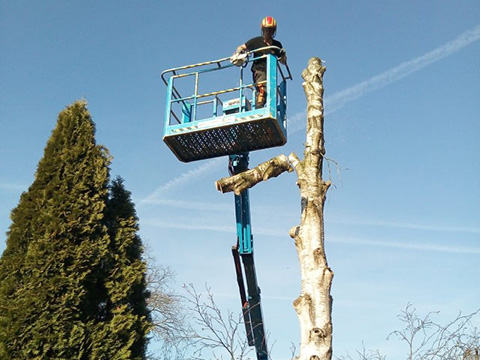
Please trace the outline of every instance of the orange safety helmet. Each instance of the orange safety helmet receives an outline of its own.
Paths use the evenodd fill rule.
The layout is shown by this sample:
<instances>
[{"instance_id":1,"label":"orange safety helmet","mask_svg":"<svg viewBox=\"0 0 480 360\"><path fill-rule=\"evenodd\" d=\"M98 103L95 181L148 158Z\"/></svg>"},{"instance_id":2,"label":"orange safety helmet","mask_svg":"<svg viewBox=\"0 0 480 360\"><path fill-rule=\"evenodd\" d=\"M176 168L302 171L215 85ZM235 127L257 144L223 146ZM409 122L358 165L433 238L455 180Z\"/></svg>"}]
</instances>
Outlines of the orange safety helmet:
<instances>
[{"instance_id":1,"label":"orange safety helmet","mask_svg":"<svg viewBox=\"0 0 480 360\"><path fill-rule=\"evenodd\" d=\"M276 20L272 17L270 16L264 17L261 23L261 26L262 32L264 28L272 28L274 31L273 37L274 35L275 37L277 26Z\"/></svg>"}]
</instances>

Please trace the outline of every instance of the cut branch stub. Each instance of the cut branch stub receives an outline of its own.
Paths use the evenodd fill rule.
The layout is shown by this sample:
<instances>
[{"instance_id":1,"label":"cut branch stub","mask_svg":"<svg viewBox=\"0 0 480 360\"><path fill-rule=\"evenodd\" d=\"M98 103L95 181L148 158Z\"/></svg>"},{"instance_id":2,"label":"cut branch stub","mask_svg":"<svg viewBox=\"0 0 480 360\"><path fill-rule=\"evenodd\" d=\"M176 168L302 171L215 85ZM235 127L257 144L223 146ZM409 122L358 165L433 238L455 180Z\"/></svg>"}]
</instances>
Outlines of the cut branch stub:
<instances>
[{"instance_id":1,"label":"cut branch stub","mask_svg":"<svg viewBox=\"0 0 480 360\"><path fill-rule=\"evenodd\" d=\"M298 158L295 154L291 154L288 158L282 154L265 162L260 164L254 168L233 176L223 178L215 182L217 190L224 193L233 191L237 196L243 191L254 186L260 182L265 181L271 178L276 177L286 171L291 172L298 163Z\"/></svg>"}]
</instances>

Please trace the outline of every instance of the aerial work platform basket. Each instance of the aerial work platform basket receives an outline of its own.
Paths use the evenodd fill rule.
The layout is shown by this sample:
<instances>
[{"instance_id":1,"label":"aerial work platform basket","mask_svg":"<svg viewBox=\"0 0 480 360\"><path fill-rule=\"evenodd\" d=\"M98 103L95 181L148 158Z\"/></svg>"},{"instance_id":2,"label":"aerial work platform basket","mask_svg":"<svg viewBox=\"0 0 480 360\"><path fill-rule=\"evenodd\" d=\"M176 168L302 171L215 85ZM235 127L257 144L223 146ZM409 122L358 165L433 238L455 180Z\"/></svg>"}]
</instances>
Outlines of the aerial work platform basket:
<instances>
[{"instance_id":1,"label":"aerial work platform basket","mask_svg":"<svg viewBox=\"0 0 480 360\"><path fill-rule=\"evenodd\" d=\"M265 82L267 96L265 106L256 108L255 103L257 89L254 83L250 81L250 71L248 71L248 81L246 81L245 66L239 68L230 63L230 57L166 70L162 74L162 79L167 86L164 133L163 140L180 161L186 162L248 152L283 145L287 142L287 130L286 111L287 103L286 80L292 79L288 66L282 65L273 54L268 54L258 57L249 54L250 62L264 57L267 65L267 78Z\"/></svg>"}]
</instances>

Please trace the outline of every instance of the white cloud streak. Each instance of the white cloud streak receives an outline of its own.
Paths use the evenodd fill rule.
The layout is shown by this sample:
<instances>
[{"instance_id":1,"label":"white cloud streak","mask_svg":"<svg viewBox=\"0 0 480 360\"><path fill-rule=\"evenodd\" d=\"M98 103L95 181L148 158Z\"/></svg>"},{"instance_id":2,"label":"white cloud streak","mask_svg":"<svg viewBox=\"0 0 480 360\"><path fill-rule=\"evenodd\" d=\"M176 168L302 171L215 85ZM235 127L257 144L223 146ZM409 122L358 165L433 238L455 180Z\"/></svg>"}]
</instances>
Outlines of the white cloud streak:
<instances>
[{"instance_id":1,"label":"white cloud streak","mask_svg":"<svg viewBox=\"0 0 480 360\"><path fill-rule=\"evenodd\" d=\"M28 186L26 186L19 184L0 183L0 189L2 190L15 192L16 193L20 191L26 191L28 188Z\"/></svg>"},{"instance_id":2,"label":"white cloud streak","mask_svg":"<svg viewBox=\"0 0 480 360\"><path fill-rule=\"evenodd\" d=\"M449 226L430 224L409 223L405 222L380 221L349 218L351 219L337 219L326 219L326 224L339 224L349 226L358 226L395 228L443 232L469 233L474 234L480 234L480 228L471 226ZM148 201L149 204L166 206L185 210L189 210L205 212L228 213L232 212L232 204L225 204L187 201L163 199L158 198ZM298 214L293 214L286 212L279 211L278 207L263 205L255 206L255 214L269 217L272 213L276 214L276 219L281 218L281 221L291 221L292 225L298 222ZM273 231L262 231L261 235L269 235L278 236L280 233ZM166 225L166 227L171 227L171 225Z\"/></svg>"},{"instance_id":3,"label":"white cloud streak","mask_svg":"<svg viewBox=\"0 0 480 360\"><path fill-rule=\"evenodd\" d=\"M377 247L392 248L407 250L450 253L461 254L480 255L480 248L476 247L454 246L445 246L433 244L411 243L406 242L384 241L380 241L352 238L333 238L328 240L335 243L338 243L352 245L361 245Z\"/></svg>"},{"instance_id":4,"label":"white cloud streak","mask_svg":"<svg viewBox=\"0 0 480 360\"><path fill-rule=\"evenodd\" d=\"M423 230L429 231L448 232L460 232L469 233L480 234L480 228L460 226L446 226L430 225L411 223L380 221L358 220L349 219L347 220L342 219L340 220L330 220L327 222L346 225L376 226L374 227L389 227L406 229Z\"/></svg>"},{"instance_id":5,"label":"white cloud streak","mask_svg":"<svg viewBox=\"0 0 480 360\"><path fill-rule=\"evenodd\" d=\"M393 68L351 87L326 97L324 101L325 105L325 116L341 109L347 104L367 94L385 87L390 84L408 76L426 67L451 55L479 40L480 40L480 25L477 26L463 33L453 40L417 58L404 62ZM293 133L302 129L305 127L305 120L306 112L304 111L294 115L290 123L289 131Z\"/></svg>"},{"instance_id":6,"label":"white cloud streak","mask_svg":"<svg viewBox=\"0 0 480 360\"><path fill-rule=\"evenodd\" d=\"M200 202L188 201L176 200L172 200L161 198L153 198L151 199L145 199L141 201L145 204L161 205L187 210L196 210L214 212L227 212L232 210L232 204L224 204L214 203Z\"/></svg>"},{"instance_id":7,"label":"white cloud streak","mask_svg":"<svg viewBox=\"0 0 480 360\"><path fill-rule=\"evenodd\" d=\"M175 229L178 230L190 230L199 231L205 230L211 232L211 231L218 232L232 233L233 225L228 225L222 226L203 223L202 224L186 223L172 221L168 221L153 219L147 219L142 221L141 222L142 226L147 225L154 227Z\"/></svg>"},{"instance_id":8,"label":"white cloud streak","mask_svg":"<svg viewBox=\"0 0 480 360\"><path fill-rule=\"evenodd\" d=\"M184 185L195 179L209 172L213 168L219 165L224 159L220 158L216 158L208 161L191 170L188 171L174 178L156 189L153 193L149 195L145 198L140 201L140 206L147 204L153 204L161 199L166 193L179 186Z\"/></svg>"},{"instance_id":9,"label":"white cloud streak","mask_svg":"<svg viewBox=\"0 0 480 360\"><path fill-rule=\"evenodd\" d=\"M402 63L396 67L369 79L343 91L338 92L330 97L326 98L326 103L328 100L329 111L333 112L345 106L346 103L353 101L366 94L375 91L412 74L422 69L459 51L469 45L480 39L480 24L475 27L463 33L453 40L417 58Z\"/></svg>"},{"instance_id":10,"label":"white cloud streak","mask_svg":"<svg viewBox=\"0 0 480 360\"><path fill-rule=\"evenodd\" d=\"M387 240L383 241L363 239L359 238L353 238L330 236L327 242L332 243L353 245L379 247L418 251L437 252L456 254L461 254L480 255L480 247L471 247L455 245L456 246L446 246L434 244L391 241ZM212 231L226 233L232 233L232 226L220 226L203 223L201 224L168 222L164 220L149 219L141 223L155 227L177 229L177 230L208 231ZM254 232L254 236L258 235L269 236L284 238L289 238L288 232L284 231L261 228L256 228Z\"/></svg>"}]
</instances>

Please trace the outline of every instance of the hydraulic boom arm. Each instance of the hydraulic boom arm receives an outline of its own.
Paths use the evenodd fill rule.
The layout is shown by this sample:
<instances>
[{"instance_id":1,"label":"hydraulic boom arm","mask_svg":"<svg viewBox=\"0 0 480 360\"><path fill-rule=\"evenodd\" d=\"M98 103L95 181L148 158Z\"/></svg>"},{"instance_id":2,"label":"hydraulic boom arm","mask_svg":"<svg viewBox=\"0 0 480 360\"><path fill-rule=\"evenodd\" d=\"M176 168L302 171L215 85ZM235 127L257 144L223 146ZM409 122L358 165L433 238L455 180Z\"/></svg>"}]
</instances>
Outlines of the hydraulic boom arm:
<instances>
[{"instance_id":1,"label":"hydraulic boom arm","mask_svg":"<svg viewBox=\"0 0 480 360\"><path fill-rule=\"evenodd\" d=\"M250 214L248 190L246 190L239 195L235 195L235 205L237 228L237 245L232 248L232 253L234 260L237 278L237 282L239 287L243 314L249 346L255 346L257 357L258 360L268 360L268 354L261 305L260 290L257 281L253 253L253 240L251 232ZM244 153L237 155L230 155L229 166L229 171L232 176L248 169L248 153ZM244 274L246 280L247 292L245 288Z\"/></svg>"}]
</instances>

